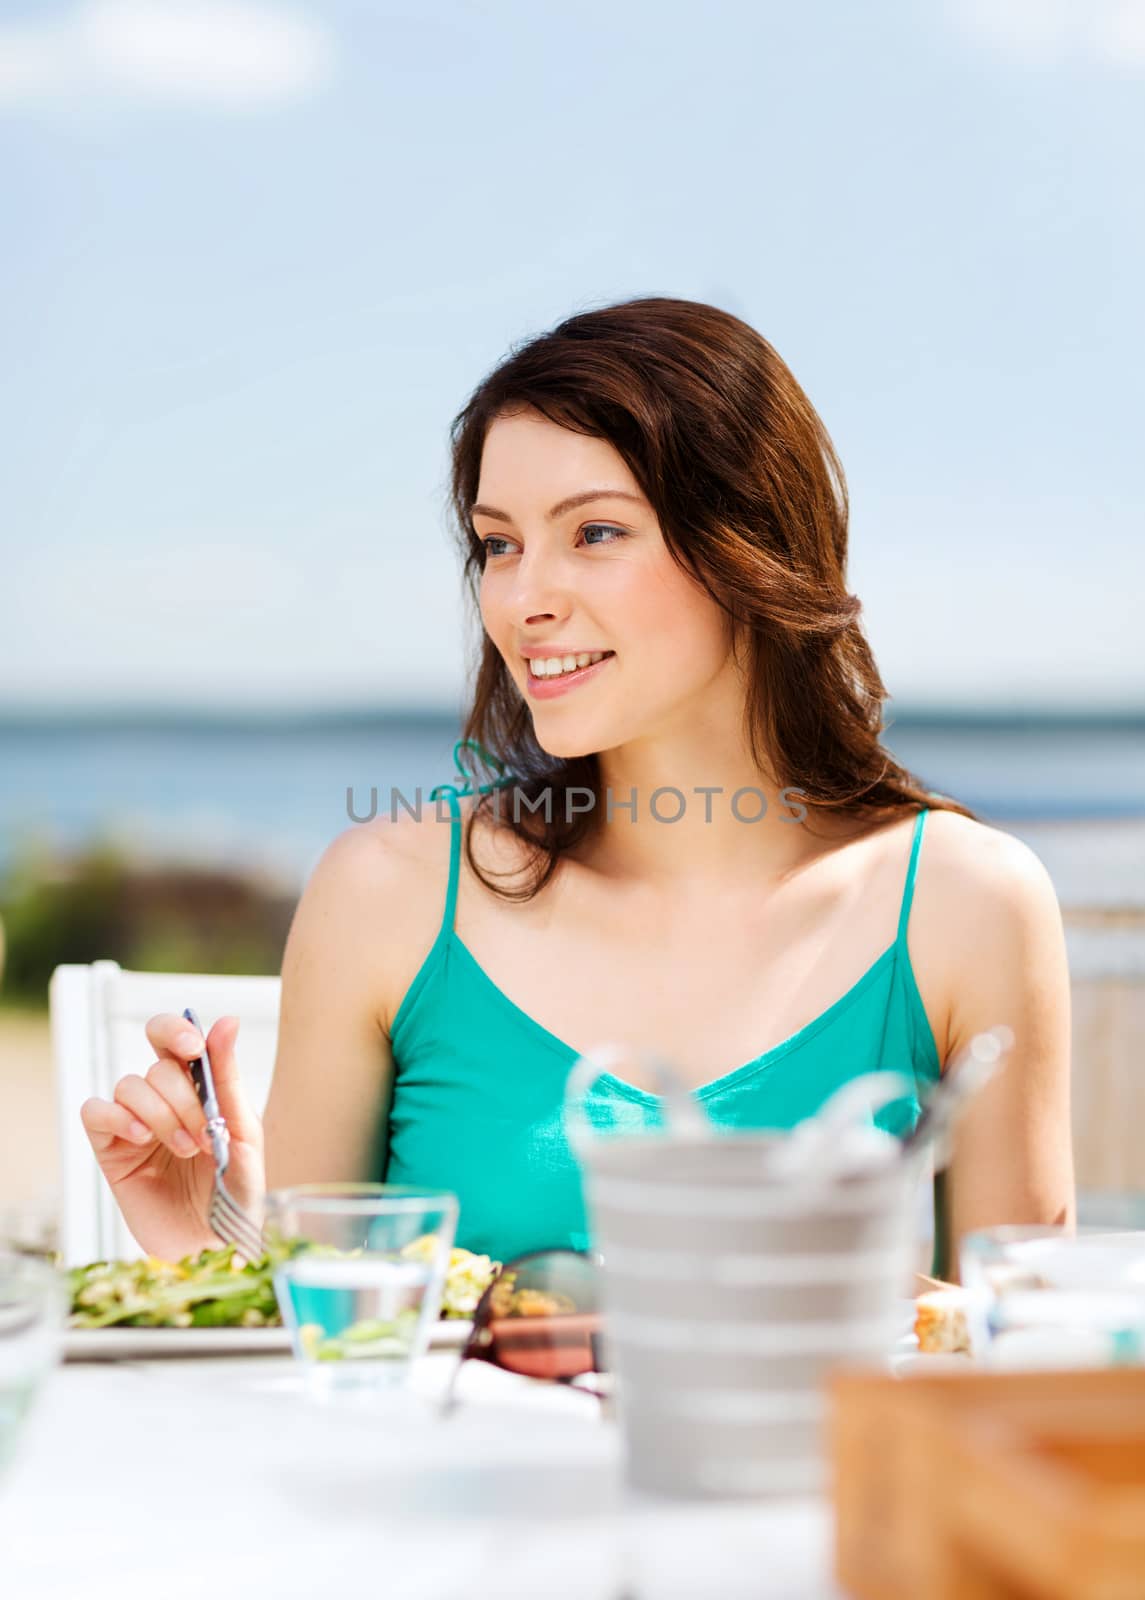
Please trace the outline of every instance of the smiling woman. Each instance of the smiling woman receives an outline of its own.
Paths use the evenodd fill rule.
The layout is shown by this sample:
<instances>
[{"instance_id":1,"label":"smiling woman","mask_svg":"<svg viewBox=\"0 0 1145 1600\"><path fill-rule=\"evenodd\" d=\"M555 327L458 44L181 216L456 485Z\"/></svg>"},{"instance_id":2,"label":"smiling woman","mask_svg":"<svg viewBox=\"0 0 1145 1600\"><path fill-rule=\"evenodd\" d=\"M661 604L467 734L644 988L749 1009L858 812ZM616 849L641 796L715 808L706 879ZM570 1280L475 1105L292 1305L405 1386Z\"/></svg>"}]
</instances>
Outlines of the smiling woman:
<instances>
[{"instance_id":1,"label":"smiling woman","mask_svg":"<svg viewBox=\"0 0 1145 1600\"><path fill-rule=\"evenodd\" d=\"M905 1135L946 1062L984 1027L1008 1023L1017 1041L1008 1065L964 1119L935 1267L949 1271L951 1239L987 1223L1072 1219L1066 966L1060 916L1047 875L1026 847L925 788L882 747L883 687L846 581L848 495L826 428L777 352L749 325L711 306L649 298L582 314L518 349L480 385L454 423L452 490L467 586L483 627L464 736L489 754L501 776L470 791L443 784L448 833L433 813L353 827L326 850L298 906L285 954L278 1058L265 1120L266 1170L274 1184L370 1177L456 1191L461 1201L458 1243L494 1257L589 1240L579 1177L561 1121L565 1080L576 1057L604 1040L646 1047L675 1061L712 1120L728 1127L792 1127L848 1080L880 1067L903 1071L911 1086L877 1121ZM84 1120L133 1231L153 1252L198 1230L203 1182L192 1181L180 1133L202 1135L177 1018L152 1021L157 1060L148 1079L118 1085L115 1105L90 1102ZM210 1034L239 1131L237 1164L252 1200L263 1182L262 1129L240 1097L231 1018ZM660 1119L653 1085L603 1075L587 1112L601 1126L640 1126Z\"/></svg>"}]
</instances>

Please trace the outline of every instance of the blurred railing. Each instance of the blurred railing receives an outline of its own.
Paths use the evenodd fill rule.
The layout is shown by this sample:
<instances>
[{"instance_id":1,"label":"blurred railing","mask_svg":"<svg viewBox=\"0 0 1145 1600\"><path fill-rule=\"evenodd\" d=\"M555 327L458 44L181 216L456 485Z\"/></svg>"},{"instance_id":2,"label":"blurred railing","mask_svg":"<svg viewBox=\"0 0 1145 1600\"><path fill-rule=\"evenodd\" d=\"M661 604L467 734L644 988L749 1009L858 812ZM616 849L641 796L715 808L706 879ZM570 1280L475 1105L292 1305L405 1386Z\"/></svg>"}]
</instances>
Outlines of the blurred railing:
<instances>
[{"instance_id":1,"label":"blurred railing","mask_svg":"<svg viewBox=\"0 0 1145 1600\"><path fill-rule=\"evenodd\" d=\"M1137 1190L1145 1192L1145 905L1113 908L1066 908L1064 916L1072 982L1072 1116L1078 1190Z\"/></svg>"}]
</instances>

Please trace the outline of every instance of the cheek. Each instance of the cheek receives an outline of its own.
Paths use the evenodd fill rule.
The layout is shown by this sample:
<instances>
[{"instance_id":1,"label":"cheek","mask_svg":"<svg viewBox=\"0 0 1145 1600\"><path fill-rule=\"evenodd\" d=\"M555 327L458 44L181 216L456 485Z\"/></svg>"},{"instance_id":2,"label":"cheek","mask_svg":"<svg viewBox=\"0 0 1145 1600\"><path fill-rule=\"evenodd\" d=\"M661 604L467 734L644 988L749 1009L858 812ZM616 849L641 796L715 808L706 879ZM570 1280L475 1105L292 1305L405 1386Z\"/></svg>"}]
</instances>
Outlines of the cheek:
<instances>
[{"instance_id":1,"label":"cheek","mask_svg":"<svg viewBox=\"0 0 1145 1600\"><path fill-rule=\"evenodd\" d=\"M481 577L478 592L479 609L482 622L488 634L495 640L504 625L503 606L498 604L497 585L486 576Z\"/></svg>"},{"instance_id":2,"label":"cheek","mask_svg":"<svg viewBox=\"0 0 1145 1600\"><path fill-rule=\"evenodd\" d=\"M728 653L727 629L721 609L704 590L673 565L635 576L624 597L624 627L652 642L667 655L679 660L685 658L706 668L720 663Z\"/></svg>"}]
</instances>

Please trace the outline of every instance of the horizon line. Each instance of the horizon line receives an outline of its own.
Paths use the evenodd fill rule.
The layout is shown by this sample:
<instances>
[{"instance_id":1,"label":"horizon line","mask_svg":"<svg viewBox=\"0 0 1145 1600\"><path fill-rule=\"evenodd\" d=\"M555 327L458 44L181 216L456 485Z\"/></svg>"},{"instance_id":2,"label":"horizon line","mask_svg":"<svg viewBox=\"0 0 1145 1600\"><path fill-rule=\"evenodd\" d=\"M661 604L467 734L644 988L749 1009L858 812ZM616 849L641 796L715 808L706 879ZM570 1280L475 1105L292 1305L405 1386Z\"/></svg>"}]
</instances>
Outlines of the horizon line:
<instances>
[{"instance_id":1,"label":"horizon line","mask_svg":"<svg viewBox=\"0 0 1145 1600\"><path fill-rule=\"evenodd\" d=\"M462 728L465 707L444 701L419 703L406 701L365 705L342 703L289 706L262 704L236 705L167 703L0 703L0 732L32 727L63 729L72 727L99 728L212 727L221 731L260 728L288 730L430 724ZM884 736L898 726L919 728L925 726L1098 728L1134 730L1145 727L1145 705L1095 699L1091 701L901 701L889 697L884 703Z\"/></svg>"}]
</instances>

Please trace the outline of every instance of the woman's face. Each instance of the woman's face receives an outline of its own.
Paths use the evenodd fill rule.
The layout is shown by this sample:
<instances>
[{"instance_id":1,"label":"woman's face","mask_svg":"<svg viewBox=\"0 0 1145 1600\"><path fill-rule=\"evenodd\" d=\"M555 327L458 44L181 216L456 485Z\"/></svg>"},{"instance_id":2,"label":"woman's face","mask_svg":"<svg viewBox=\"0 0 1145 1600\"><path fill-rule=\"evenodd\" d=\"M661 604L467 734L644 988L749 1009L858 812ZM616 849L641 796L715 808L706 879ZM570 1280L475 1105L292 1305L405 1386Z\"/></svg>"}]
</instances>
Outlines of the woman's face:
<instances>
[{"instance_id":1,"label":"woman's face","mask_svg":"<svg viewBox=\"0 0 1145 1600\"><path fill-rule=\"evenodd\" d=\"M612 749L638 738L687 730L719 681L725 691L733 671L728 624L720 607L671 557L655 515L623 459L610 443L565 429L530 409L497 418L487 431L472 522L485 551L479 598L484 625L532 712L537 743L551 755L566 758ZM564 676L533 677L530 667L549 658L607 652L605 659Z\"/></svg>"}]
</instances>

